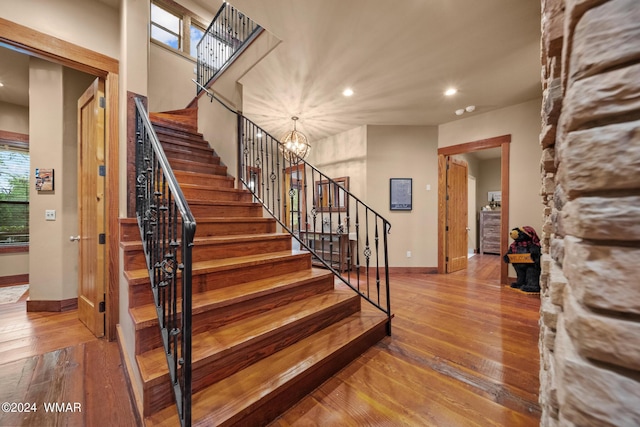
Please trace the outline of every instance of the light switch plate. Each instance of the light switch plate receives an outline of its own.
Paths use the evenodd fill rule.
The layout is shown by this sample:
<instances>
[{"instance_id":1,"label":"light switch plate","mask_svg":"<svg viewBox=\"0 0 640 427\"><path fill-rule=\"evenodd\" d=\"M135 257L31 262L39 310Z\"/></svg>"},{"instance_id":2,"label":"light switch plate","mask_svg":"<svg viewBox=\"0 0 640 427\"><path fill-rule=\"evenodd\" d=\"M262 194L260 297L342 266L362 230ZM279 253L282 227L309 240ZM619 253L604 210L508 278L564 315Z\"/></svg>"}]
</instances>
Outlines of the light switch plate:
<instances>
[{"instance_id":1,"label":"light switch plate","mask_svg":"<svg viewBox=\"0 0 640 427\"><path fill-rule=\"evenodd\" d=\"M54 210L45 210L45 220L50 221L55 221L56 219L56 211Z\"/></svg>"}]
</instances>

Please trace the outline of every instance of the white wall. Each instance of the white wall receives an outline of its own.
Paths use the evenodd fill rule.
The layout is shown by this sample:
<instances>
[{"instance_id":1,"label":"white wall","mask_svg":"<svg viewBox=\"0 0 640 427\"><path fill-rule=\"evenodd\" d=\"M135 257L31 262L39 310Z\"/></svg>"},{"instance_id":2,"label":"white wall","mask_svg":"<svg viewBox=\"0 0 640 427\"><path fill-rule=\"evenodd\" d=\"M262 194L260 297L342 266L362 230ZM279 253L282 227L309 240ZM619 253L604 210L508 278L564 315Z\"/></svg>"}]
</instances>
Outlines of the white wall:
<instances>
[{"instance_id":1,"label":"white wall","mask_svg":"<svg viewBox=\"0 0 640 427\"><path fill-rule=\"evenodd\" d=\"M542 207L539 194L540 188L540 170L539 161L541 154L541 149L539 143L541 98L505 108L482 114L475 115L439 126L438 147L445 147L503 135L510 134L512 139L510 150L510 195L509 228L525 225L531 225L540 234L542 227Z\"/></svg>"},{"instance_id":2,"label":"white wall","mask_svg":"<svg viewBox=\"0 0 640 427\"><path fill-rule=\"evenodd\" d=\"M367 180L366 170L367 140L367 126L361 126L313 143L309 157L307 161L332 178L349 177L349 191L359 198L366 200Z\"/></svg>"},{"instance_id":3,"label":"white wall","mask_svg":"<svg viewBox=\"0 0 640 427\"><path fill-rule=\"evenodd\" d=\"M194 61L151 42L150 49L148 101L149 105L149 111L158 112L185 108L193 99L196 95L196 85L190 80L196 78L194 71L196 65Z\"/></svg>"},{"instance_id":4,"label":"white wall","mask_svg":"<svg viewBox=\"0 0 640 427\"><path fill-rule=\"evenodd\" d=\"M29 109L26 107L8 103L0 102L0 130L18 133L27 134L29 133Z\"/></svg>"},{"instance_id":5,"label":"white wall","mask_svg":"<svg viewBox=\"0 0 640 427\"><path fill-rule=\"evenodd\" d=\"M30 182L30 244L29 257L30 299L35 300L63 300L77 297L77 274L78 246L69 241L69 236L77 233L77 100L95 77L36 58L30 58L30 85L29 104L31 177ZM54 168L54 190L45 192L35 191L34 173L36 168ZM46 221L44 213L49 209L56 210L56 221Z\"/></svg>"},{"instance_id":6,"label":"white wall","mask_svg":"<svg viewBox=\"0 0 640 427\"><path fill-rule=\"evenodd\" d=\"M63 256L77 257L77 246L70 243L68 237L64 238L62 223L63 197L66 185L63 174L63 67L37 58L30 58L30 89L29 93L30 113L30 154L31 168L30 189L35 187L34 173L36 168L54 168L54 190L50 192L30 191L30 266L29 270L30 280L30 300L64 300L78 295L64 295L63 270ZM53 209L58 213L56 221L45 221L45 213L46 209Z\"/></svg>"},{"instance_id":7,"label":"white wall","mask_svg":"<svg viewBox=\"0 0 640 427\"><path fill-rule=\"evenodd\" d=\"M391 233L388 237L389 247L389 265L393 267L437 267L437 184L438 180L437 159L438 132L436 127L424 126L367 126L367 189L365 202L389 220L392 226ZM413 209L409 211L391 211L389 204L389 178L412 178L412 187ZM407 250L412 252L412 258L405 257ZM430 191L425 188L430 185Z\"/></svg>"},{"instance_id":8,"label":"white wall","mask_svg":"<svg viewBox=\"0 0 640 427\"><path fill-rule=\"evenodd\" d=\"M477 211L480 211L482 207L487 206L490 202L488 199L488 192L493 191L501 191L501 161L500 157L495 159L487 159L480 161L479 165L478 182L478 190L476 202L477 204Z\"/></svg>"}]
</instances>

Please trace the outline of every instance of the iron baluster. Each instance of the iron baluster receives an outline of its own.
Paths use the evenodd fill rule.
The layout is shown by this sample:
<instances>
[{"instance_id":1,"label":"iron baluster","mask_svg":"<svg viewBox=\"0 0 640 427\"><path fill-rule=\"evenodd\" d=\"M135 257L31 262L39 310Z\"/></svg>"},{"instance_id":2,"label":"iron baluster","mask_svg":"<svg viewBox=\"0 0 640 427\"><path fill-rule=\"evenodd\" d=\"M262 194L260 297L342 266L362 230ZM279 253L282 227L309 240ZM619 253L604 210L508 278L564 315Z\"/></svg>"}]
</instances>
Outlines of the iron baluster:
<instances>
[{"instance_id":1,"label":"iron baluster","mask_svg":"<svg viewBox=\"0 0 640 427\"><path fill-rule=\"evenodd\" d=\"M191 300L192 260L191 255L196 223L165 156L164 152L150 123L146 112L140 100L136 98L136 136L137 140L136 155L136 214L141 235L156 311L181 425L191 426L191 321L192 313ZM179 286L182 286L182 314L178 315Z\"/></svg>"}]
</instances>

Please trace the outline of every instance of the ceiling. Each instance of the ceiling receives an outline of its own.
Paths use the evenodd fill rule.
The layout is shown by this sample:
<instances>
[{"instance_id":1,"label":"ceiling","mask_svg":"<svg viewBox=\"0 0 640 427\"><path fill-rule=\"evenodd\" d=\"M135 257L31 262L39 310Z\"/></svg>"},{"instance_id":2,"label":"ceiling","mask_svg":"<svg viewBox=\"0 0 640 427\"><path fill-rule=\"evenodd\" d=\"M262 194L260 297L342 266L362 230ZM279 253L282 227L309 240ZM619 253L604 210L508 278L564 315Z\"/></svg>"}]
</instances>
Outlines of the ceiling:
<instances>
[{"instance_id":1,"label":"ceiling","mask_svg":"<svg viewBox=\"0 0 640 427\"><path fill-rule=\"evenodd\" d=\"M25 54L16 52L4 47L0 43L0 81L4 86L0 87L0 102L18 105L24 107L28 106L29 95L28 91L29 87L29 57Z\"/></svg>"},{"instance_id":2,"label":"ceiling","mask_svg":"<svg viewBox=\"0 0 640 427\"><path fill-rule=\"evenodd\" d=\"M243 77L244 113L276 137L292 127L291 116L299 116L297 127L313 141L363 125L438 125L541 97L540 70L540 0L404 0L392 3L387 0L232 0L233 5L250 16L282 41L278 47ZM5 87L0 88L0 101L28 106L28 61L26 56L0 48L0 81L5 81ZM190 0L214 12L221 2L217 0ZM453 112L471 105L475 106L475 111L458 116ZM458 93L448 98L443 94L448 87L457 87ZM355 94L347 98L340 93L350 86ZM120 0L100 0L115 6Z\"/></svg>"},{"instance_id":3,"label":"ceiling","mask_svg":"<svg viewBox=\"0 0 640 427\"><path fill-rule=\"evenodd\" d=\"M540 2L536 0L405 0L394 2L386 0L233 0L232 4L282 40L281 44L242 79L245 114L277 137L291 128L291 116L299 116L297 128L307 134L311 142L362 125L437 125L541 97L540 70ZM475 111L458 116L453 112L470 105L475 106ZM459 93L449 98L443 94L448 87L456 87ZM348 99L341 94L345 87L351 87L355 93Z\"/></svg>"}]
</instances>

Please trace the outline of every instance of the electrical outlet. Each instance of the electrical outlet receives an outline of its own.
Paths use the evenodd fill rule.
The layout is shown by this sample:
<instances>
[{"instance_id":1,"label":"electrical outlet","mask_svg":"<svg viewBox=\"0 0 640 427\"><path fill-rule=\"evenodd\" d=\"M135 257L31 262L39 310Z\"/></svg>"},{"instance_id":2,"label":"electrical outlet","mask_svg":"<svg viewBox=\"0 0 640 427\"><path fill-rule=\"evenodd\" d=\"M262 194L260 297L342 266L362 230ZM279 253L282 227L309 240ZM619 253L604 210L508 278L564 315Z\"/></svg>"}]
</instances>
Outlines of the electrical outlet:
<instances>
[{"instance_id":1,"label":"electrical outlet","mask_svg":"<svg viewBox=\"0 0 640 427\"><path fill-rule=\"evenodd\" d=\"M56 211L54 210L45 210L45 220L50 221L55 221L56 219Z\"/></svg>"},{"instance_id":2,"label":"electrical outlet","mask_svg":"<svg viewBox=\"0 0 640 427\"><path fill-rule=\"evenodd\" d=\"M426 190L429 191L431 190L431 185L429 184L426 185Z\"/></svg>"},{"instance_id":3,"label":"electrical outlet","mask_svg":"<svg viewBox=\"0 0 640 427\"><path fill-rule=\"evenodd\" d=\"M406 257L409 258L411 258L412 254L411 251L407 251L406 253Z\"/></svg>"}]
</instances>

